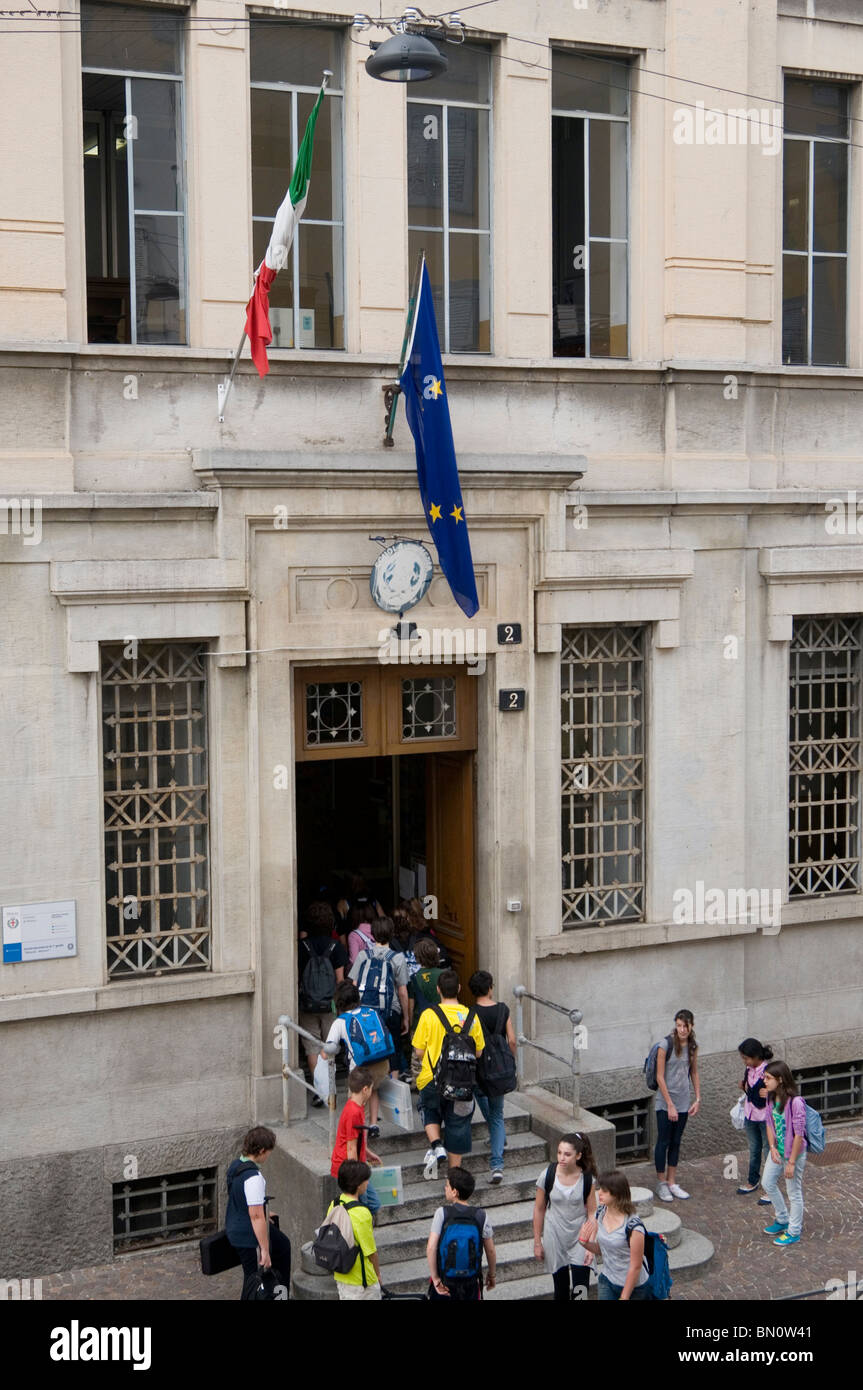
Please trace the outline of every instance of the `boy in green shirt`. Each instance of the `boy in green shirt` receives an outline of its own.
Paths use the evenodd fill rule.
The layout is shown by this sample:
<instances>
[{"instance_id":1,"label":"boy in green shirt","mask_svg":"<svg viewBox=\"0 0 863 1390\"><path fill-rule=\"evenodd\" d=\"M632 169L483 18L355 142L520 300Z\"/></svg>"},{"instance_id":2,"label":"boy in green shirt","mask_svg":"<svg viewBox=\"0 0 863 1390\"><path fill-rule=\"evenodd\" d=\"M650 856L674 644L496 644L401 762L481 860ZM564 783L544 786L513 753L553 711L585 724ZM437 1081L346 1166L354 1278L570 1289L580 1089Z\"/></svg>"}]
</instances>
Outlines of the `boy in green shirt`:
<instances>
[{"instance_id":1,"label":"boy in green shirt","mask_svg":"<svg viewBox=\"0 0 863 1390\"><path fill-rule=\"evenodd\" d=\"M379 1261L374 1238L371 1211L358 1202L366 1190L371 1176L371 1168L364 1162L348 1159L340 1165L337 1176L340 1193L339 1202L348 1207L348 1214L359 1251L358 1257L348 1274L334 1273L340 1300L382 1300ZM332 1210L336 1202L331 1202L327 1215Z\"/></svg>"}]
</instances>

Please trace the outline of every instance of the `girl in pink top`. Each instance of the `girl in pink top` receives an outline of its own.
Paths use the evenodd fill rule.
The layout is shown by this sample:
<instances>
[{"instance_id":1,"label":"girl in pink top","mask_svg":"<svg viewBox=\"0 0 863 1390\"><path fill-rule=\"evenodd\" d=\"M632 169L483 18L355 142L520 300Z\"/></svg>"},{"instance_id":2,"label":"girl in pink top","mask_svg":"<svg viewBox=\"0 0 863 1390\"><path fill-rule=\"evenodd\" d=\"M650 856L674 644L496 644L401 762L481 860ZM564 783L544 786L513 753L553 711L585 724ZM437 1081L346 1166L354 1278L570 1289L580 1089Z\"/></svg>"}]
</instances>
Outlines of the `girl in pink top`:
<instances>
[{"instance_id":1,"label":"girl in pink top","mask_svg":"<svg viewBox=\"0 0 863 1390\"><path fill-rule=\"evenodd\" d=\"M736 1189L737 1194L747 1195L757 1190L760 1184L762 1156L766 1156L768 1149L766 1134L766 1106L763 1077L766 1065L773 1057L773 1050L752 1037L743 1040L738 1049L745 1066L744 1078L738 1085L746 1097L744 1108L744 1127L749 1148L749 1167L747 1184L743 1184ZM769 1198L761 1198L759 1204L770 1205Z\"/></svg>"}]
</instances>

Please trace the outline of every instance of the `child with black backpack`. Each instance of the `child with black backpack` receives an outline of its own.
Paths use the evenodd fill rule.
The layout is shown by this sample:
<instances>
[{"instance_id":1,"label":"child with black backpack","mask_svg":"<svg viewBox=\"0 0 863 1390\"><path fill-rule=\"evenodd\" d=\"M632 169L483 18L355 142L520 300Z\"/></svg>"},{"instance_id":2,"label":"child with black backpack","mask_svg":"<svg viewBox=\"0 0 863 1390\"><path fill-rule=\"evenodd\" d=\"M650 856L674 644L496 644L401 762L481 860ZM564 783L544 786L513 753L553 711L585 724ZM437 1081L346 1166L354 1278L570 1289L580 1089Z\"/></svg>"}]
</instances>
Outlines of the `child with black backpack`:
<instances>
[{"instance_id":1,"label":"child with black backpack","mask_svg":"<svg viewBox=\"0 0 863 1390\"><path fill-rule=\"evenodd\" d=\"M335 920L332 908L327 902L319 901L310 904L304 917L305 930L301 932L298 945L299 1009L299 1025L316 1040L324 1041L332 1018L332 1007L336 987L343 979L348 963L348 955L341 943L331 937ZM303 1042L312 1081L317 1057L317 1046L305 1037ZM318 1108L322 1106L323 1101L316 1095L311 1103Z\"/></svg>"},{"instance_id":2,"label":"child with black backpack","mask_svg":"<svg viewBox=\"0 0 863 1390\"><path fill-rule=\"evenodd\" d=\"M369 1102L369 1138L374 1140L378 1136L379 1088L389 1073L389 1061L393 1048L392 1039L378 1012L370 1007L361 1005L359 992L353 981L347 980L336 987L335 1004L339 1017L332 1023L325 1042L344 1044L348 1052L349 1071L359 1068L367 1069L371 1078L372 1090ZM326 1052L320 1052L321 1059L326 1059Z\"/></svg>"},{"instance_id":3,"label":"child with black backpack","mask_svg":"<svg viewBox=\"0 0 863 1390\"><path fill-rule=\"evenodd\" d=\"M373 1233L371 1212L361 1201L371 1177L371 1169L366 1163L354 1160L344 1160L336 1176L341 1196L331 1203L324 1221L315 1234L311 1249L317 1264L333 1273L340 1300L380 1301L382 1297L379 1260Z\"/></svg>"},{"instance_id":4,"label":"child with black backpack","mask_svg":"<svg viewBox=\"0 0 863 1390\"><path fill-rule=\"evenodd\" d=\"M518 1088L516 1062L517 1044L508 1006L493 999L493 978L489 971L474 972L469 981L469 988L475 999L475 1008L482 1028L485 1045L478 1062L476 1099L489 1130L491 1183L498 1186L503 1179L505 1137L504 1096Z\"/></svg>"},{"instance_id":5,"label":"child with black backpack","mask_svg":"<svg viewBox=\"0 0 863 1390\"><path fill-rule=\"evenodd\" d=\"M448 1170L445 1188L446 1207L440 1207L435 1212L427 1245L427 1256L430 1276L429 1300L479 1301L483 1297L482 1258L484 1248L488 1264L485 1286L489 1291L495 1287L496 1257L492 1226L484 1209L467 1205L476 1187L473 1174L460 1166Z\"/></svg>"},{"instance_id":6,"label":"child with black backpack","mask_svg":"<svg viewBox=\"0 0 863 1390\"><path fill-rule=\"evenodd\" d=\"M448 1160L450 1168L459 1167L463 1155L472 1152L471 1119L475 1106L477 1059L485 1046L482 1031L475 1009L467 1009L459 1003L460 982L456 971L446 970L440 974L437 988L440 1004L428 1008L423 1012L413 1038L412 1071L417 1079L420 1108L429 1146L425 1156L423 1176L428 1180L436 1179L440 1162ZM442 1127L446 1138L445 1149L441 1137Z\"/></svg>"},{"instance_id":7,"label":"child with black backpack","mask_svg":"<svg viewBox=\"0 0 863 1390\"><path fill-rule=\"evenodd\" d=\"M555 1301L587 1298L591 1258L579 1240L585 1220L596 1214L597 1200L594 1184L596 1167L589 1138L579 1133L563 1135L558 1145L556 1163L552 1163L538 1176L533 1220L535 1258L544 1260L553 1281Z\"/></svg>"}]
</instances>

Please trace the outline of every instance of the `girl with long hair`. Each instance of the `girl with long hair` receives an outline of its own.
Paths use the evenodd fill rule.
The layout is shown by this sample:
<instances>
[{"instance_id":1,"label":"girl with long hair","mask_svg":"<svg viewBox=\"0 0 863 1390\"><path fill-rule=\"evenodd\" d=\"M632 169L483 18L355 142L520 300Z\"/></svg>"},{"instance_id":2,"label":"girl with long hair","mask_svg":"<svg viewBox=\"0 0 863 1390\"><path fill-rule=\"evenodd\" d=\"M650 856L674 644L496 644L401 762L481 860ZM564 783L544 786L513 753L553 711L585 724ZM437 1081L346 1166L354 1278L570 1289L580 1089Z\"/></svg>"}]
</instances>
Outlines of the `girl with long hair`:
<instances>
[{"instance_id":1,"label":"girl with long hair","mask_svg":"<svg viewBox=\"0 0 863 1390\"><path fill-rule=\"evenodd\" d=\"M602 1255L602 1272L599 1277L598 1301L644 1301L650 1296L645 1288L649 1277L645 1257L645 1228L636 1215L628 1180L622 1172L613 1171L599 1176L597 1187L598 1206L596 1220L587 1220L580 1234L580 1242L590 1253Z\"/></svg>"},{"instance_id":2,"label":"girl with long hair","mask_svg":"<svg viewBox=\"0 0 863 1390\"><path fill-rule=\"evenodd\" d=\"M682 1135L689 1116L696 1114L700 1106L700 1084L697 1065L697 1043L694 1031L694 1017L691 1011L681 1008L675 1015L673 1032L661 1040L658 1046L656 1076L658 1087L656 1101L657 1142L655 1148L655 1168L659 1182L658 1195L661 1200L688 1199L689 1194L675 1182ZM695 1090L695 1101L690 1103L691 1085Z\"/></svg>"},{"instance_id":3,"label":"girl with long hair","mask_svg":"<svg viewBox=\"0 0 863 1390\"><path fill-rule=\"evenodd\" d=\"M804 1207L802 1185L808 1147L806 1137L806 1108L788 1065L781 1061L771 1061L766 1066L763 1079L767 1094L766 1121L769 1155L764 1168L763 1185L766 1196L773 1202L775 1221L764 1229L764 1233L775 1237L773 1244L783 1247L798 1243L801 1238ZM784 1172L791 1214L778 1184Z\"/></svg>"},{"instance_id":4,"label":"girl with long hair","mask_svg":"<svg viewBox=\"0 0 863 1390\"><path fill-rule=\"evenodd\" d=\"M766 1108L763 1091L764 1085L763 1078L766 1065L773 1057L773 1050L754 1038L748 1037L740 1043L738 1050L745 1065L744 1077L738 1086L745 1093L744 1116L744 1127L749 1149L749 1167L747 1183L739 1186L735 1192L740 1195L747 1195L758 1189L760 1184L762 1156L767 1153L766 1122ZM769 1204L769 1198L760 1198L760 1204Z\"/></svg>"},{"instance_id":5,"label":"girl with long hair","mask_svg":"<svg viewBox=\"0 0 863 1390\"><path fill-rule=\"evenodd\" d=\"M596 1167L589 1138L579 1133L563 1135L558 1145L557 1162L544 1169L537 1179L533 1221L535 1258L543 1260L553 1281L555 1302L586 1297L592 1256L587 1254L579 1238L585 1219L593 1216L598 1208L595 1183Z\"/></svg>"}]
</instances>

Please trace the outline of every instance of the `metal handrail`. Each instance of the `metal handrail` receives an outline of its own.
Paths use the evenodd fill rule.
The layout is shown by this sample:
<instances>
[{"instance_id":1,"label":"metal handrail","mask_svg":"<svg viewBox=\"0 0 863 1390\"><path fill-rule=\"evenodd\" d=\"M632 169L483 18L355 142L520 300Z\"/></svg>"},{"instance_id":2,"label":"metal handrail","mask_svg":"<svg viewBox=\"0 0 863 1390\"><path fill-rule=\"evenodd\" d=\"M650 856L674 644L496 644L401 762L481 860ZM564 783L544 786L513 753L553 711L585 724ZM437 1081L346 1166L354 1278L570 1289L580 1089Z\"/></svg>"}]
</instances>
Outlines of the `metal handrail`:
<instances>
[{"instance_id":1,"label":"metal handrail","mask_svg":"<svg viewBox=\"0 0 863 1390\"><path fill-rule=\"evenodd\" d=\"M522 985L518 985L512 990L517 1002L516 1007L517 1072L519 1088L523 1083L523 1048L528 1046L571 1068L574 1083L573 1096L573 1112L578 1109L580 1102L579 1082L580 1078L580 1053L585 1032L581 1027L583 1012L577 1009L571 1009L530 992ZM572 1056L568 1059L539 1044L526 1036L524 1032L524 999L529 999L567 1017L572 1025L573 1035Z\"/></svg>"},{"instance_id":2,"label":"metal handrail","mask_svg":"<svg viewBox=\"0 0 863 1390\"><path fill-rule=\"evenodd\" d=\"M306 1081L304 1074L289 1067L288 1046L289 1038L288 1029L315 1044L316 1051L325 1053L328 1060L328 1129L329 1143L331 1152L335 1145L337 1126L336 1060L340 1044L324 1042L304 1029L287 1015L281 1015L278 1020L278 1025L283 1028L282 1043L282 1064L283 1118L286 1125L290 1123L289 1108L289 1079L292 1079L314 1095L318 1095L315 1088Z\"/></svg>"}]
</instances>

